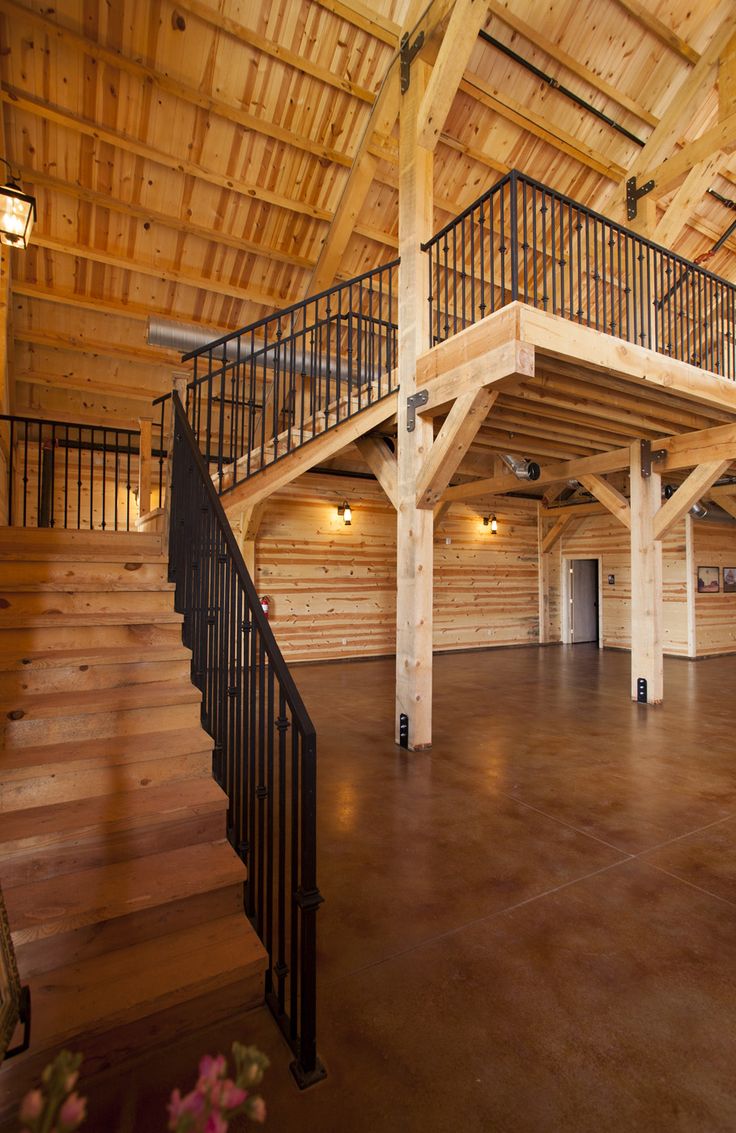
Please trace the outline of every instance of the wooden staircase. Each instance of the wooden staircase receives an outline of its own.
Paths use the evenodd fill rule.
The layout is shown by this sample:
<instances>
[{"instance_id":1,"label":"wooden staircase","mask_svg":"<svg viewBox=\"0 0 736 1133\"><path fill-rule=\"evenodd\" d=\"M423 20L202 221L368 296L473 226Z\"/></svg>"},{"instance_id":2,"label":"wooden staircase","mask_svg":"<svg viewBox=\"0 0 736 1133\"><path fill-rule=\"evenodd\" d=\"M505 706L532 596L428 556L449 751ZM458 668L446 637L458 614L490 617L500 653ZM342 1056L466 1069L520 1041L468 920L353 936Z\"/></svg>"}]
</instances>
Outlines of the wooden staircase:
<instances>
[{"instance_id":1,"label":"wooden staircase","mask_svg":"<svg viewBox=\"0 0 736 1133\"><path fill-rule=\"evenodd\" d=\"M19 1097L61 1046L85 1051L85 1078L127 1058L139 1057L174 1034L244 1012L262 1002L266 953L241 911L245 869L225 838L226 799L211 777L212 741L199 725L200 695L189 680L190 653L181 644L181 617L175 611L159 535L73 532L0 528L0 720L5 741L0 760L0 875L22 979L31 985L33 1012L31 1050L0 1066L0 1121L11 1113Z\"/></svg>"}]
</instances>

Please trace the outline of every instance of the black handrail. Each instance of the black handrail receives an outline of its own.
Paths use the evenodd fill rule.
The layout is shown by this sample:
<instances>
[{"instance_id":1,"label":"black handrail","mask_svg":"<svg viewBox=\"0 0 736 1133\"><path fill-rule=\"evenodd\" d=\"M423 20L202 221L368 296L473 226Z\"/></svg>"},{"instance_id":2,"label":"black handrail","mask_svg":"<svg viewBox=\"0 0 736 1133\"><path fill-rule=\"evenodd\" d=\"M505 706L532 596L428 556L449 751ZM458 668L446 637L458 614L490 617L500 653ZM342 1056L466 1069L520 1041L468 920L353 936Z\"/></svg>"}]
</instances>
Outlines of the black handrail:
<instances>
[{"instance_id":1,"label":"black handrail","mask_svg":"<svg viewBox=\"0 0 736 1133\"><path fill-rule=\"evenodd\" d=\"M316 732L274 638L178 395L174 393L169 577L176 585L175 606L184 616L184 642L192 651L192 679L202 692L202 724L214 739L213 774L228 797L228 838L247 866L244 902L246 912L269 955L265 997L296 1057L292 1070L301 1087L325 1077L316 1052L316 911L322 899L316 881Z\"/></svg>"},{"instance_id":2,"label":"black handrail","mask_svg":"<svg viewBox=\"0 0 736 1133\"><path fill-rule=\"evenodd\" d=\"M67 422L41 418L2 414L0 420L8 423L4 438L7 448L8 525L74 529L131 530L138 515L138 506L131 498L137 488L137 464L140 454L139 431L115 427ZM163 469L163 452L154 448L154 456L159 457L159 469ZM159 501L163 490L162 481L159 477Z\"/></svg>"},{"instance_id":3,"label":"black handrail","mask_svg":"<svg viewBox=\"0 0 736 1133\"><path fill-rule=\"evenodd\" d=\"M520 301L734 380L736 376L736 286L695 264L514 169L422 246L429 260L430 345L438 343L513 301Z\"/></svg>"},{"instance_id":4,"label":"black handrail","mask_svg":"<svg viewBox=\"0 0 736 1133\"><path fill-rule=\"evenodd\" d=\"M186 410L198 447L210 465L220 494L395 391L397 384L397 259L272 314L187 354L183 360L194 360L194 375L187 385ZM164 398L153 403L163 407Z\"/></svg>"}]
</instances>

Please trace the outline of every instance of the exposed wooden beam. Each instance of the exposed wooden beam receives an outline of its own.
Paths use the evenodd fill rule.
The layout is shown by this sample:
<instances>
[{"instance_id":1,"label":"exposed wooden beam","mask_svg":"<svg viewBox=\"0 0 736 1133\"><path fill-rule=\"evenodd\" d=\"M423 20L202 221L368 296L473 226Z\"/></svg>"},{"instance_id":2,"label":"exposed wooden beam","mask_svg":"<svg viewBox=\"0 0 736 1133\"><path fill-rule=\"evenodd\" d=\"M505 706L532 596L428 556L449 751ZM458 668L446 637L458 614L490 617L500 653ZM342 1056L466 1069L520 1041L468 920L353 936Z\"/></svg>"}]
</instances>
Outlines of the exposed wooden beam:
<instances>
[{"instance_id":1,"label":"exposed wooden beam","mask_svg":"<svg viewBox=\"0 0 736 1133\"><path fill-rule=\"evenodd\" d=\"M177 173L191 176L208 183L292 212L319 220L331 220L332 214L329 210L276 193L255 183L247 183L181 158L136 140L121 132L101 127L98 123L33 98L3 83L0 101L50 122L138 156Z\"/></svg>"},{"instance_id":2,"label":"exposed wooden beam","mask_svg":"<svg viewBox=\"0 0 736 1133\"><path fill-rule=\"evenodd\" d=\"M619 5L638 22L641 26L683 59L692 64L697 64L700 58L699 54L685 41L654 15L642 0L618 0Z\"/></svg>"},{"instance_id":3,"label":"exposed wooden beam","mask_svg":"<svg viewBox=\"0 0 736 1133\"><path fill-rule=\"evenodd\" d=\"M422 384L426 384L428 400L419 410L422 416L434 416L456 397L470 395L484 387L492 385L497 388L512 386L522 379L534 376L534 352L518 342L512 341L491 350L484 356L461 362L435 378L429 380L423 379Z\"/></svg>"},{"instance_id":4,"label":"exposed wooden beam","mask_svg":"<svg viewBox=\"0 0 736 1133\"><path fill-rule=\"evenodd\" d=\"M260 53L332 87L342 91L368 104L372 104L375 97L373 93L328 69L312 62L304 55L293 52L274 40L261 35L202 0L177 0L177 10L192 15L208 26L237 40L253 48Z\"/></svg>"},{"instance_id":5,"label":"exposed wooden beam","mask_svg":"<svg viewBox=\"0 0 736 1133\"><path fill-rule=\"evenodd\" d=\"M651 175L650 171L656 168L671 155L673 148L685 130L692 114L692 107L700 103L711 87L718 58L736 29L736 12L730 9L713 35L707 48L673 94L669 104L659 123L628 170L626 177L636 177L639 184L645 183ZM626 215L623 187L611 189L599 206L599 211L622 218ZM708 152L720 147L716 141ZM632 4L634 0L626 0L626 4Z\"/></svg>"},{"instance_id":6,"label":"exposed wooden beam","mask_svg":"<svg viewBox=\"0 0 736 1133\"><path fill-rule=\"evenodd\" d=\"M732 517L736 518L736 494L730 494L728 495L719 495L716 499L718 506L728 513ZM712 490L709 495L713 495ZM736 491L736 486L733 490Z\"/></svg>"},{"instance_id":7,"label":"exposed wooden beam","mask_svg":"<svg viewBox=\"0 0 736 1133\"><path fill-rule=\"evenodd\" d=\"M199 90L171 77L160 70L126 56L119 51L108 48L13 0L0 0L0 12L4 11L14 20L23 20L35 27L42 29L52 40L66 48L82 52L91 58L132 75L144 84L148 83L185 103L195 106L247 130L265 136L320 159L349 167L351 163L350 155L336 151L243 110L241 105Z\"/></svg>"},{"instance_id":8,"label":"exposed wooden beam","mask_svg":"<svg viewBox=\"0 0 736 1133\"><path fill-rule=\"evenodd\" d=\"M375 476L395 510L398 508L397 463L395 452L390 451L382 437L365 436L356 440L355 445L368 466Z\"/></svg>"},{"instance_id":9,"label":"exposed wooden beam","mask_svg":"<svg viewBox=\"0 0 736 1133\"><path fill-rule=\"evenodd\" d=\"M209 225L197 224L190 219L159 212L141 205L123 201L105 192L97 191L70 181L65 181L29 167L20 167L21 180L32 190L39 187L65 194L75 199L145 223L155 223L180 234L196 236L216 246L240 251L306 270L314 266L314 259L290 254L272 246L245 239L233 233L224 232Z\"/></svg>"},{"instance_id":10,"label":"exposed wooden beam","mask_svg":"<svg viewBox=\"0 0 736 1133\"><path fill-rule=\"evenodd\" d=\"M623 166L611 161L602 153L595 150L560 128L551 126L546 117L533 111L528 107L513 100L507 91L501 92L477 75L467 74L460 84L460 90L468 94L502 117L546 142L559 151L573 158L583 165L616 182L622 181L626 172Z\"/></svg>"},{"instance_id":11,"label":"exposed wooden beam","mask_svg":"<svg viewBox=\"0 0 736 1133\"><path fill-rule=\"evenodd\" d=\"M705 463L696 467L680 485L675 493L662 505L654 518L653 537L658 540L663 539L677 522L689 511L690 507L704 495L731 464L729 459Z\"/></svg>"},{"instance_id":12,"label":"exposed wooden beam","mask_svg":"<svg viewBox=\"0 0 736 1133\"><path fill-rule=\"evenodd\" d=\"M417 140L419 145L433 151L438 141L478 36L478 32L486 21L488 8L485 0L456 0L420 107L417 125Z\"/></svg>"},{"instance_id":13,"label":"exposed wooden beam","mask_svg":"<svg viewBox=\"0 0 736 1133\"><path fill-rule=\"evenodd\" d=\"M664 439L655 443L653 447L666 450L665 459L659 464L659 471L664 472L680 470L719 460L736 461L736 424L728 424Z\"/></svg>"},{"instance_id":14,"label":"exposed wooden beam","mask_svg":"<svg viewBox=\"0 0 736 1133\"><path fill-rule=\"evenodd\" d=\"M62 333L33 326L29 328L16 328L14 332L15 341L61 350L117 359L136 364L179 366L181 356L179 352L155 347L139 346L113 341L88 338L79 332L78 325L68 333Z\"/></svg>"},{"instance_id":15,"label":"exposed wooden beam","mask_svg":"<svg viewBox=\"0 0 736 1133\"><path fill-rule=\"evenodd\" d=\"M709 187L711 187L715 176L727 159L726 151L718 150L691 169L658 222L651 236L656 242L671 247L690 217L702 200Z\"/></svg>"},{"instance_id":16,"label":"exposed wooden beam","mask_svg":"<svg viewBox=\"0 0 736 1133\"><path fill-rule=\"evenodd\" d=\"M580 476L580 482L585 489L591 492L600 503L625 526L631 530L631 515L629 501L616 489L602 477L591 474Z\"/></svg>"},{"instance_id":17,"label":"exposed wooden beam","mask_svg":"<svg viewBox=\"0 0 736 1133\"><path fill-rule=\"evenodd\" d=\"M400 26L391 20L356 0L315 0L320 6L392 47L396 48L399 42Z\"/></svg>"},{"instance_id":18,"label":"exposed wooden beam","mask_svg":"<svg viewBox=\"0 0 736 1133\"><path fill-rule=\"evenodd\" d=\"M606 473L621 470L628 467L629 461L628 449L624 449L582 458L576 458L550 465L542 469L539 480L529 483L522 483L514 477L501 475L454 486L447 489L443 498L455 502L488 494L500 494L525 489L535 491L547 485L574 479L580 480L581 476L590 473Z\"/></svg>"},{"instance_id":19,"label":"exposed wooden beam","mask_svg":"<svg viewBox=\"0 0 736 1133\"><path fill-rule=\"evenodd\" d=\"M33 242L38 246L54 252L92 261L128 272L136 273L210 292L230 298L278 309L288 301L287 297L261 291L257 288L245 288L234 285L226 279L219 280L207 279L179 270L152 263L145 263L125 255L101 251L79 243L63 241L34 229Z\"/></svg>"},{"instance_id":20,"label":"exposed wooden beam","mask_svg":"<svg viewBox=\"0 0 736 1133\"><path fill-rule=\"evenodd\" d=\"M556 544L562 536L565 530L574 519L581 518L573 513L577 509L569 509L558 516L553 526L541 540L540 547L542 554L548 553Z\"/></svg>"},{"instance_id":21,"label":"exposed wooden beam","mask_svg":"<svg viewBox=\"0 0 736 1133\"><path fill-rule=\"evenodd\" d=\"M660 703L663 698L663 656L662 543L654 537L654 522L661 500L661 476L654 470L648 478L641 475L639 442L634 442L630 448L631 520L631 698L637 701L639 680L646 681L646 699L648 703Z\"/></svg>"},{"instance_id":22,"label":"exposed wooden beam","mask_svg":"<svg viewBox=\"0 0 736 1133\"><path fill-rule=\"evenodd\" d=\"M570 55L558 44L546 38L532 25L526 22L509 9L514 0L487 0L488 6L495 16L529 42L547 54L549 58L580 78L586 83L652 127L657 125L658 119L641 104L608 82L595 72Z\"/></svg>"},{"instance_id":23,"label":"exposed wooden beam","mask_svg":"<svg viewBox=\"0 0 736 1133\"><path fill-rule=\"evenodd\" d=\"M736 146L736 111L695 139L684 146L656 167L650 167L644 176L645 180L653 179L655 183L651 198L656 199L680 184L691 171L709 158L715 163L714 171L718 170L723 163L726 155L732 153Z\"/></svg>"},{"instance_id":24,"label":"exposed wooden beam","mask_svg":"<svg viewBox=\"0 0 736 1133\"><path fill-rule=\"evenodd\" d=\"M416 492L416 507L421 508L434 508L458 467L498 396L498 391L482 388L458 396L424 460L417 477Z\"/></svg>"}]
</instances>

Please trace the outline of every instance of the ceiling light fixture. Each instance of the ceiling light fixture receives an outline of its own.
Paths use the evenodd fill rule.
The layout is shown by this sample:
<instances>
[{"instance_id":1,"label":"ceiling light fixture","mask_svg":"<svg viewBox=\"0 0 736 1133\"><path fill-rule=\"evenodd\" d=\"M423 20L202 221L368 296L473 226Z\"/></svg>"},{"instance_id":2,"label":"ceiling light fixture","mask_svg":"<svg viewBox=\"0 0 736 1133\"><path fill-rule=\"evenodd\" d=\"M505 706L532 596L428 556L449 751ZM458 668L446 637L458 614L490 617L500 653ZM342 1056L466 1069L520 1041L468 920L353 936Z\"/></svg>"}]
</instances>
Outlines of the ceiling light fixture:
<instances>
[{"instance_id":1,"label":"ceiling light fixture","mask_svg":"<svg viewBox=\"0 0 736 1133\"><path fill-rule=\"evenodd\" d=\"M0 243L20 249L27 249L32 228L36 218L36 202L34 197L23 192L17 176L13 172L11 165L4 157L0 159L7 167L9 175L6 183L0 187Z\"/></svg>"}]
</instances>

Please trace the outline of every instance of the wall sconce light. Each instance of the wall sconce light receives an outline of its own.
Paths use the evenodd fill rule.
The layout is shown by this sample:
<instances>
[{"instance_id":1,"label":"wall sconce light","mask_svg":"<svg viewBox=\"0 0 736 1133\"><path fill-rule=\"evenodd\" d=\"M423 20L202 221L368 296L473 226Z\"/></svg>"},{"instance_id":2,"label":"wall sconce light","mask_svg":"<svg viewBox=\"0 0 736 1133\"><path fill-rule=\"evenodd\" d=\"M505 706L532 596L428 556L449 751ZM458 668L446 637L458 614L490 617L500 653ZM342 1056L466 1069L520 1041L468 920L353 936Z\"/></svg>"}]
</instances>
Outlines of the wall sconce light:
<instances>
[{"instance_id":1,"label":"wall sconce light","mask_svg":"<svg viewBox=\"0 0 736 1133\"><path fill-rule=\"evenodd\" d=\"M7 167L9 172L8 180L0 189L0 243L25 250L28 245L33 224L36 219L36 202L34 197L23 192L17 178L13 173L10 163L4 157L0 159Z\"/></svg>"},{"instance_id":2,"label":"wall sconce light","mask_svg":"<svg viewBox=\"0 0 736 1133\"><path fill-rule=\"evenodd\" d=\"M483 522L484 526L490 526L490 532L492 535L496 535L498 531L498 526L496 516L492 515L493 516L483 516Z\"/></svg>"},{"instance_id":3,"label":"wall sconce light","mask_svg":"<svg viewBox=\"0 0 736 1133\"><path fill-rule=\"evenodd\" d=\"M346 501L337 507L338 516L342 517L345 525L350 526L352 522L352 515L351 508L348 502Z\"/></svg>"}]
</instances>

